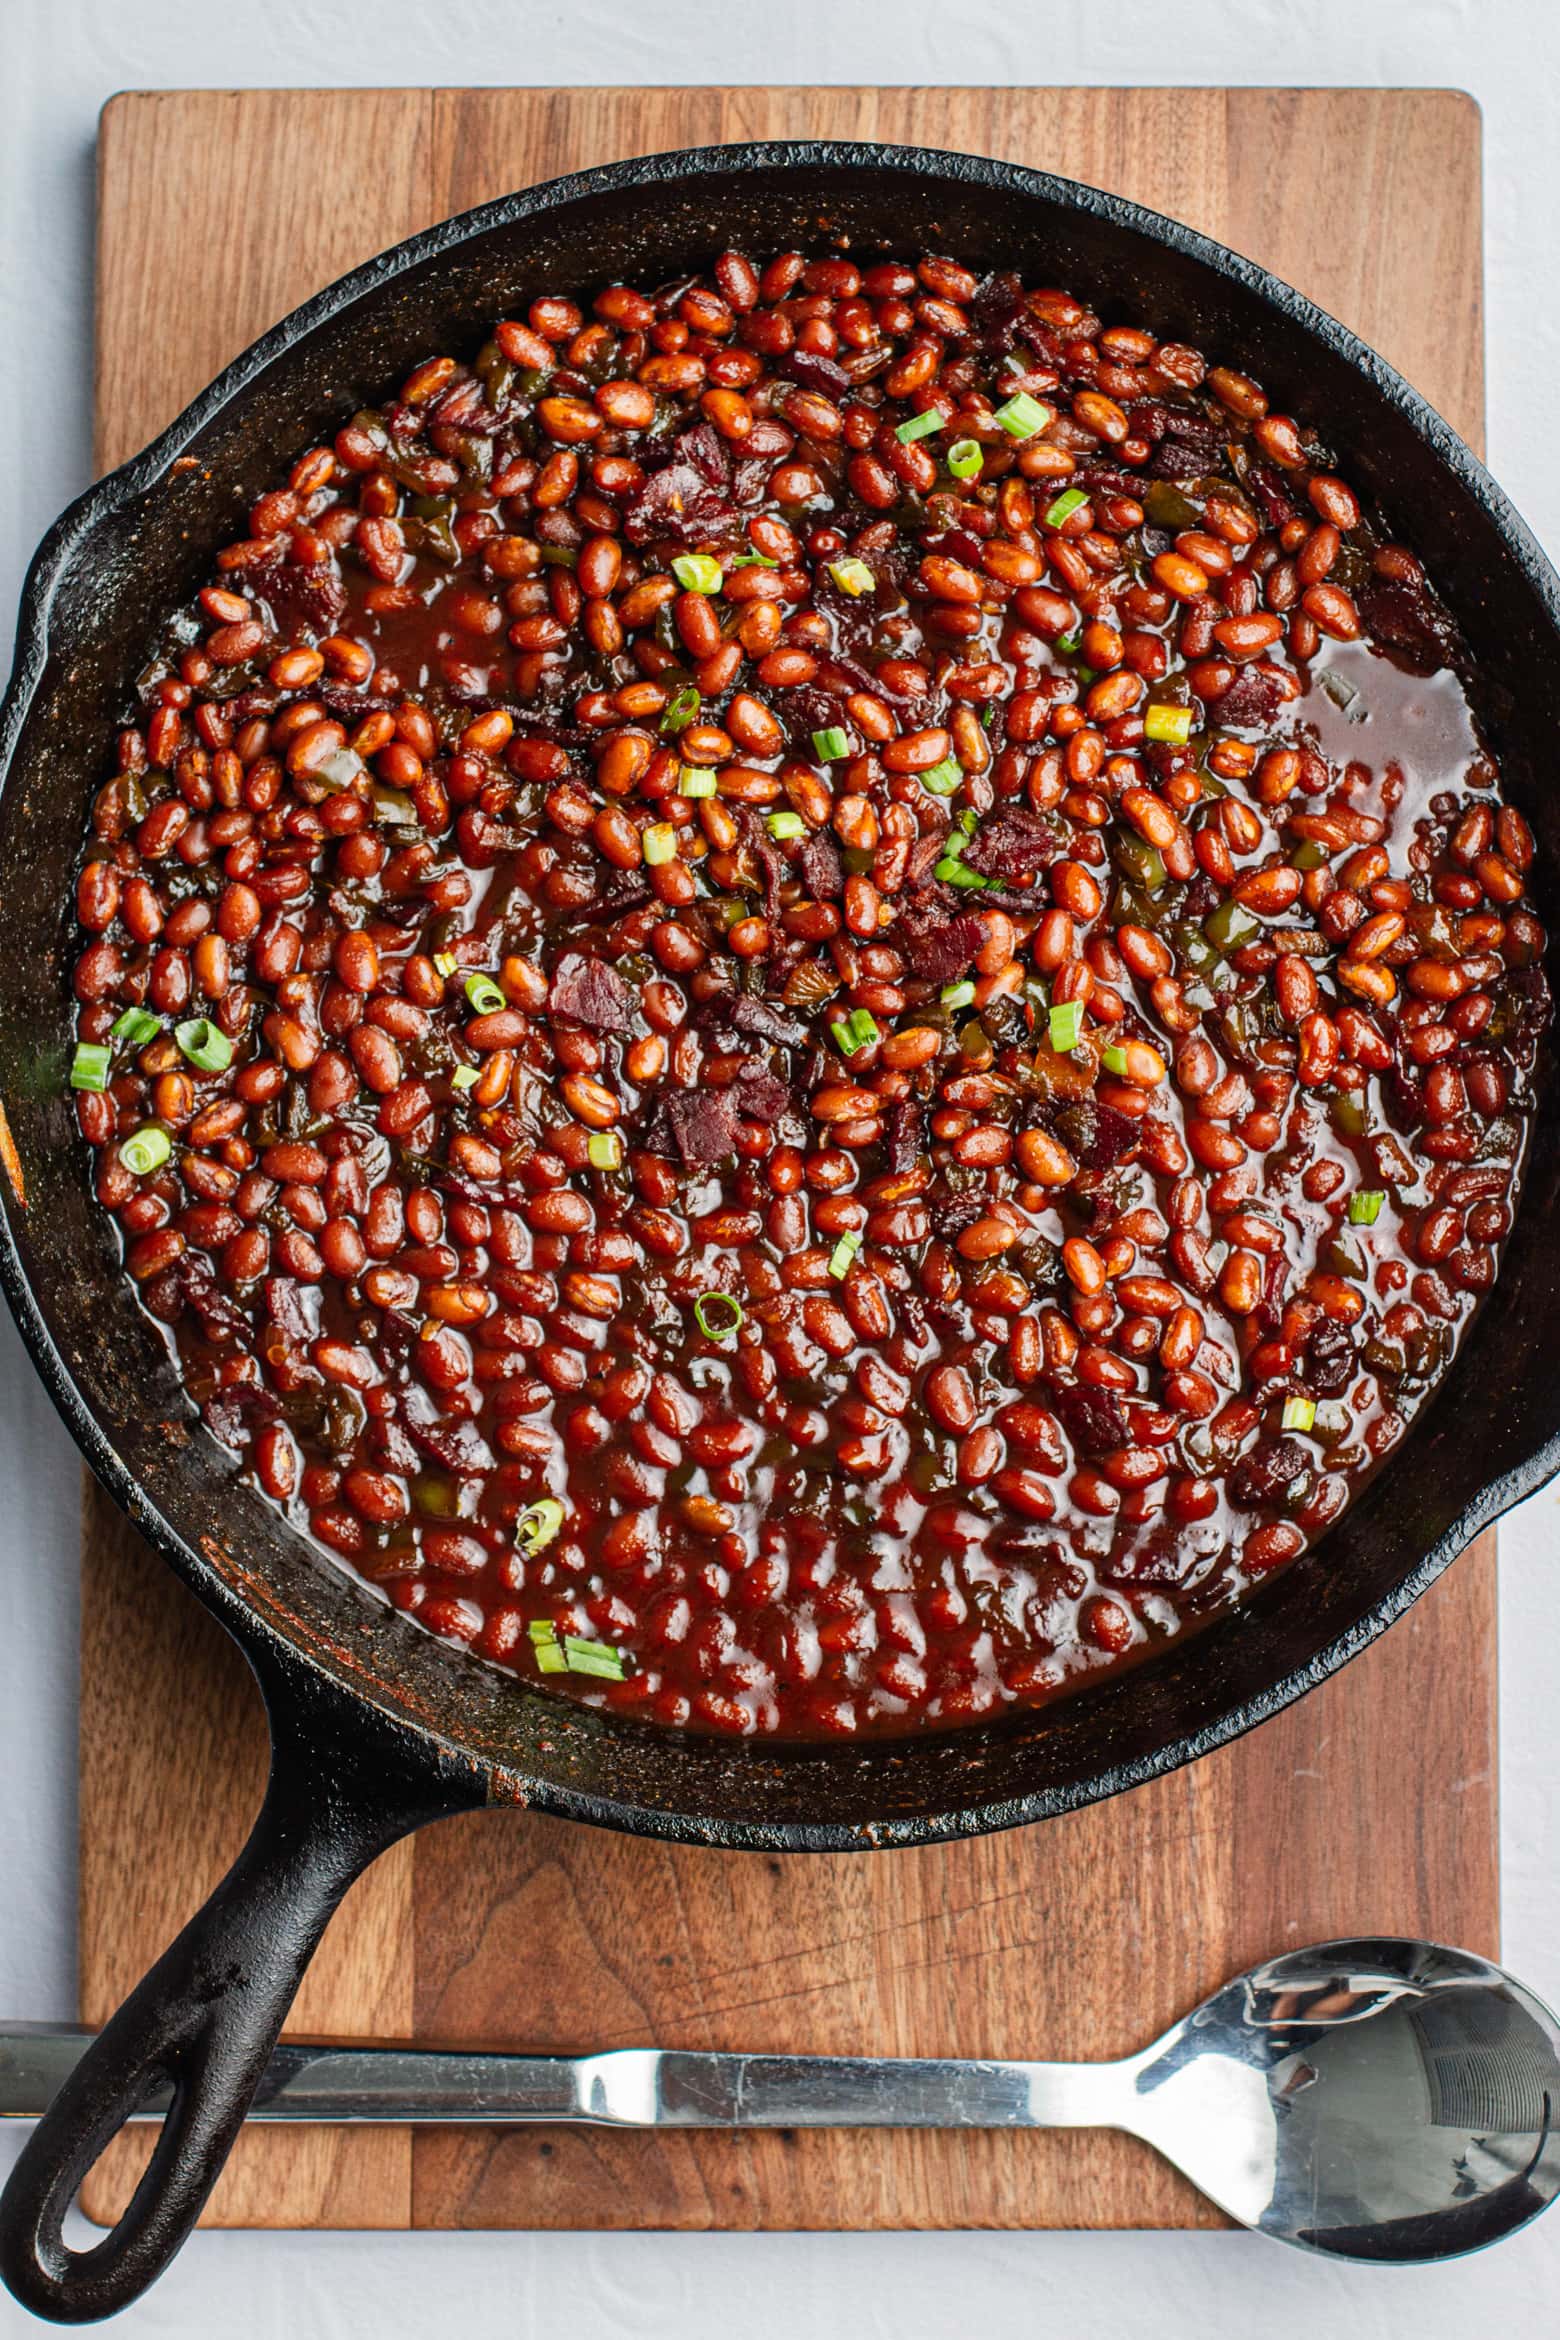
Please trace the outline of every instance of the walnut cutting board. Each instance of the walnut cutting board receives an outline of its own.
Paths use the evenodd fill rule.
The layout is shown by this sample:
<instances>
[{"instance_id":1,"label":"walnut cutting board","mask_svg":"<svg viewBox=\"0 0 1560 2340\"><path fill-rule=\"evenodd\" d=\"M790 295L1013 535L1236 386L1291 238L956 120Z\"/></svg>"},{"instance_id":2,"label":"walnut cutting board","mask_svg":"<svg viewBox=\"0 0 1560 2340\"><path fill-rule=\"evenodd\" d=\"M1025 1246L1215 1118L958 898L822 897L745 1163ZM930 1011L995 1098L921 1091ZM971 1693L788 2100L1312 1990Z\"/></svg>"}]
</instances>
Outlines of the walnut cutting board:
<instances>
[{"instance_id":1,"label":"walnut cutting board","mask_svg":"<svg viewBox=\"0 0 1560 2340\"><path fill-rule=\"evenodd\" d=\"M1493 1953L1497 1936L1494 1558L1487 1539L1390 1636L1298 1708L1192 1769L1045 1828L923 1852L784 1860L645 1844L513 1813L450 1821L384 1856L334 1921L296 2007L299 2032L548 2049L643 2043L906 2054L1113 2056L1141 2042L1231 1971L1271 1951L1343 1931L1421 1932ZM141 93L106 108L99 154L98 457L106 467L133 452L257 332L346 268L431 222L520 185L601 160L697 143L792 135L852 136L972 150L1043 166L1144 200L1264 261L1363 332L1477 445L1482 421L1479 121L1473 102L1450 92L971 90ZM217 2225L371 2227L1196 2226L1220 2219L1143 2146L1099 2135L646 2137L607 2131L253 2131L242 2139L208 2213ZM85 1515L81 1736L82 2016L100 2023L216 1880L240 1842L260 1795L264 1726L244 1668L216 1628L90 1485ZM88 2188L94 2216L118 2207L148 2149L145 2134L113 2146Z\"/></svg>"}]
</instances>

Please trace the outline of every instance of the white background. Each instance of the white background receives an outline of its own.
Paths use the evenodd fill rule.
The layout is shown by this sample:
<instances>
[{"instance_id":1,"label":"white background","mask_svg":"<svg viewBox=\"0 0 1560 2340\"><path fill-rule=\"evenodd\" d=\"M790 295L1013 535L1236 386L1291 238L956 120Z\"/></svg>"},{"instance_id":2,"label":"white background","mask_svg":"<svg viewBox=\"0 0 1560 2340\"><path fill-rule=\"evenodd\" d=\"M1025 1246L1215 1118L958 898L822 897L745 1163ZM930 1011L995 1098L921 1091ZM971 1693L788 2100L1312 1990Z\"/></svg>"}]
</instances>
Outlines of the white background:
<instances>
[{"instance_id":1,"label":"white background","mask_svg":"<svg viewBox=\"0 0 1560 2340\"><path fill-rule=\"evenodd\" d=\"M0 477L0 629L7 628L28 553L50 518L89 478L92 169L97 109L119 88L253 85L1061 83L1455 85L1484 107L1490 463L1554 556L1560 557L1560 481L1554 411L1560 363L1560 178L1554 165L1560 19L1551 0L811 0L759 7L708 0L246 0L0 0L0 340L7 454ZM308 2340L373 2331L379 2340L640 2336L926 2340L1056 2330L1075 2340L1168 2340L1259 2325L1265 2340L1348 2332L1352 2340L1553 2334L1560 2316L1560 2213L1485 2257L1414 2273L1331 2267L1246 2236L979 2235L703 2237L201 2235L127 2326L138 2334ZM67 2019L74 2011L77 1462L6 1320L0 1326L0 1471L8 1517L0 1570L0 2015ZM1503 1529L1503 1852L1505 1957L1544 1997L1560 2002L1560 1818L1550 1754L1560 1675L1550 1563L1558 1496L1543 1494ZM37 2327L0 2297L0 2336Z\"/></svg>"}]
</instances>

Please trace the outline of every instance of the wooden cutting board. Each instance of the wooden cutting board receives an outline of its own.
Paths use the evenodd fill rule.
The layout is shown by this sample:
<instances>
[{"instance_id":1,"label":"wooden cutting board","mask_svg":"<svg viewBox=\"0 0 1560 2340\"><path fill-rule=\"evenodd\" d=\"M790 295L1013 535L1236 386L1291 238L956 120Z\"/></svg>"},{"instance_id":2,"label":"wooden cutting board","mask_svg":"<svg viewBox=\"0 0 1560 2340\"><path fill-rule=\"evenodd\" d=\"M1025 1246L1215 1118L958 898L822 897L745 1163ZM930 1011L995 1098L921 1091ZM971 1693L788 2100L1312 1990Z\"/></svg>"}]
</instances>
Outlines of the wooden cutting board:
<instances>
[{"instance_id":1,"label":"wooden cutting board","mask_svg":"<svg viewBox=\"0 0 1560 2340\"><path fill-rule=\"evenodd\" d=\"M1493 1954L1497 1944L1494 1560L1488 1538L1384 1641L1296 1709L1192 1769L1045 1828L923 1852L785 1860L652 1845L508 1812L448 1822L384 1856L334 1921L296 2007L298 2032L548 2049L639 2043L902 2054L1113 2056L1144 2040L1233 1970L1285 1946L1348 1931L1422 1932ZM99 153L97 447L105 467L131 454L256 333L343 270L435 220L526 183L598 161L697 143L796 135L849 136L971 150L1041 166L1137 197L1254 255L1362 331L1477 445L1482 422L1479 115L1471 99L1445 91L708 90L125 94L105 109ZM475 2130L247 2134L207 2214L225 2226L707 2228L1218 2225L1218 2217L1144 2147L1108 2136L687 2135ZM82 2017L100 2023L209 1889L239 1845L261 1791L264 1726L245 1671L217 1629L90 1484L85 1514L81 1732ZM88 2209L111 2216L146 2156L146 2133L115 2144L89 2185Z\"/></svg>"}]
</instances>

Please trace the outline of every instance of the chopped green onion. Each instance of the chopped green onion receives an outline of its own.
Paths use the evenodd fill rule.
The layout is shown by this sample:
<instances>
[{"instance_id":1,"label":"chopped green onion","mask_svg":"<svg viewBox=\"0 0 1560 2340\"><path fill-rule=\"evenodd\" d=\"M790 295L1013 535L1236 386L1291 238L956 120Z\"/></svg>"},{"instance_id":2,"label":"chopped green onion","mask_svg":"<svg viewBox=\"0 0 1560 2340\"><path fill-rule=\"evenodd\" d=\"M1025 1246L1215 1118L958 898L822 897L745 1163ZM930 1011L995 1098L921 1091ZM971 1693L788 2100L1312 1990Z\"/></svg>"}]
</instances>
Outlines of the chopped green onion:
<instances>
[{"instance_id":1,"label":"chopped green onion","mask_svg":"<svg viewBox=\"0 0 1560 2340\"><path fill-rule=\"evenodd\" d=\"M455 954L450 952L441 952L434 955L433 964L436 972L443 978L447 980L458 971L458 960Z\"/></svg>"},{"instance_id":2,"label":"chopped green onion","mask_svg":"<svg viewBox=\"0 0 1560 2340\"><path fill-rule=\"evenodd\" d=\"M792 840L804 835L806 825L802 817L793 810L779 810L766 815L766 825L772 838L778 841Z\"/></svg>"},{"instance_id":3,"label":"chopped green onion","mask_svg":"<svg viewBox=\"0 0 1560 2340\"><path fill-rule=\"evenodd\" d=\"M568 1670L568 1658L563 1648L554 1640L540 1641L535 1644L535 1655L538 1671L544 1674L553 1674Z\"/></svg>"},{"instance_id":4,"label":"chopped green onion","mask_svg":"<svg viewBox=\"0 0 1560 2340\"><path fill-rule=\"evenodd\" d=\"M532 1503L521 1512L516 1522L515 1539L523 1551L533 1556L555 1540L561 1531L565 1520L564 1506L557 1498L547 1497Z\"/></svg>"},{"instance_id":5,"label":"chopped green onion","mask_svg":"<svg viewBox=\"0 0 1560 2340\"><path fill-rule=\"evenodd\" d=\"M1281 1426L1285 1430L1295 1430L1308 1431L1312 1429L1316 1415L1316 1404L1314 1400L1301 1396L1291 1396L1286 1400L1283 1408Z\"/></svg>"},{"instance_id":6,"label":"chopped green onion","mask_svg":"<svg viewBox=\"0 0 1560 2340\"><path fill-rule=\"evenodd\" d=\"M1060 653L1066 656L1072 656L1080 649L1082 637L1081 630L1074 630L1057 638L1055 646Z\"/></svg>"},{"instance_id":7,"label":"chopped green onion","mask_svg":"<svg viewBox=\"0 0 1560 2340\"><path fill-rule=\"evenodd\" d=\"M896 427L895 436L902 444L910 444L944 427L945 418L939 409L933 408L919 413Z\"/></svg>"},{"instance_id":8,"label":"chopped green onion","mask_svg":"<svg viewBox=\"0 0 1560 2340\"><path fill-rule=\"evenodd\" d=\"M952 1010L974 1004L976 989L973 981L966 979L943 986L939 996L941 1003Z\"/></svg>"},{"instance_id":9,"label":"chopped green onion","mask_svg":"<svg viewBox=\"0 0 1560 2340\"><path fill-rule=\"evenodd\" d=\"M463 1092L474 1087L481 1077L481 1067L462 1063L450 1074L451 1086L456 1092Z\"/></svg>"},{"instance_id":10,"label":"chopped green onion","mask_svg":"<svg viewBox=\"0 0 1560 2340\"><path fill-rule=\"evenodd\" d=\"M624 1653L609 1644L566 1635L561 1648L569 1671L620 1681L626 1679L628 1662Z\"/></svg>"},{"instance_id":11,"label":"chopped green onion","mask_svg":"<svg viewBox=\"0 0 1560 2340\"><path fill-rule=\"evenodd\" d=\"M495 1013L508 1007L507 997L497 983L487 974L479 972L466 976L463 988L472 1010L479 1016Z\"/></svg>"},{"instance_id":12,"label":"chopped green onion","mask_svg":"<svg viewBox=\"0 0 1560 2340\"><path fill-rule=\"evenodd\" d=\"M770 568L776 568L781 564L774 558L763 554L755 548L750 547L730 557L727 569L738 569L756 565L761 565Z\"/></svg>"},{"instance_id":13,"label":"chopped green onion","mask_svg":"<svg viewBox=\"0 0 1560 2340\"><path fill-rule=\"evenodd\" d=\"M1117 1047L1106 1047L1102 1053L1102 1063L1105 1069L1113 1075L1119 1077L1125 1076L1127 1069L1127 1057L1124 1049Z\"/></svg>"},{"instance_id":14,"label":"chopped green onion","mask_svg":"<svg viewBox=\"0 0 1560 2340\"><path fill-rule=\"evenodd\" d=\"M207 1018L194 1018L179 1023L175 1028L175 1039L184 1056L201 1070L213 1073L223 1072L230 1066L234 1053L232 1040Z\"/></svg>"},{"instance_id":15,"label":"chopped green onion","mask_svg":"<svg viewBox=\"0 0 1560 2340\"><path fill-rule=\"evenodd\" d=\"M674 694L661 716L659 728L663 733L674 734L686 728L693 720L700 705L700 693L694 685L686 685Z\"/></svg>"},{"instance_id":16,"label":"chopped green onion","mask_svg":"<svg viewBox=\"0 0 1560 2340\"><path fill-rule=\"evenodd\" d=\"M965 867L961 860L946 855L935 865L934 876L941 881L964 889L985 888L990 881L985 877Z\"/></svg>"},{"instance_id":17,"label":"chopped green onion","mask_svg":"<svg viewBox=\"0 0 1560 2340\"><path fill-rule=\"evenodd\" d=\"M657 823L649 826L642 833L642 849L644 862L652 867L667 864L677 856L677 830L671 823Z\"/></svg>"},{"instance_id":18,"label":"chopped green onion","mask_svg":"<svg viewBox=\"0 0 1560 2340\"><path fill-rule=\"evenodd\" d=\"M557 1625L551 1620L542 1619L530 1621L527 1626L528 1637L534 1643L557 1642Z\"/></svg>"},{"instance_id":19,"label":"chopped green onion","mask_svg":"<svg viewBox=\"0 0 1560 2340\"><path fill-rule=\"evenodd\" d=\"M971 438L957 440L950 448L947 457L947 467L953 476L960 479L976 478L983 466L983 452L978 442Z\"/></svg>"},{"instance_id":20,"label":"chopped green onion","mask_svg":"<svg viewBox=\"0 0 1560 2340\"><path fill-rule=\"evenodd\" d=\"M1144 716L1144 734L1148 741L1166 744L1185 745L1191 737L1195 718L1191 706L1164 703L1148 706Z\"/></svg>"},{"instance_id":21,"label":"chopped green onion","mask_svg":"<svg viewBox=\"0 0 1560 2340\"><path fill-rule=\"evenodd\" d=\"M842 1235L831 1253L828 1265L829 1276L842 1280L847 1274L861 1247L862 1237L859 1232L849 1231Z\"/></svg>"},{"instance_id":22,"label":"chopped green onion","mask_svg":"<svg viewBox=\"0 0 1560 2340\"><path fill-rule=\"evenodd\" d=\"M949 755L919 775L923 787L936 796L949 796L962 784L964 776L962 769L955 758Z\"/></svg>"},{"instance_id":23,"label":"chopped green onion","mask_svg":"<svg viewBox=\"0 0 1560 2340\"><path fill-rule=\"evenodd\" d=\"M1371 1225L1375 1223L1387 1198L1384 1190L1360 1190L1350 1197L1348 1208L1348 1221L1355 1225Z\"/></svg>"},{"instance_id":24,"label":"chopped green onion","mask_svg":"<svg viewBox=\"0 0 1560 2340\"><path fill-rule=\"evenodd\" d=\"M812 744L815 757L818 761L827 763L843 759L851 754L849 737L845 730L836 725L812 733Z\"/></svg>"},{"instance_id":25,"label":"chopped green onion","mask_svg":"<svg viewBox=\"0 0 1560 2340\"><path fill-rule=\"evenodd\" d=\"M1082 1033L1083 1004L1075 999L1053 1005L1049 1008L1049 1038L1052 1049L1059 1053L1068 1052L1078 1045Z\"/></svg>"},{"instance_id":26,"label":"chopped green onion","mask_svg":"<svg viewBox=\"0 0 1560 2340\"><path fill-rule=\"evenodd\" d=\"M831 1024L831 1033L843 1054L851 1055L881 1039L881 1030L869 1011L857 1009L846 1019Z\"/></svg>"},{"instance_id":27,"label":"chopped green onion","mask_svg":"<svg viewBox=\"0 0 1560 2340\"><path fill-rule=\"evenodd\" d=\"M162 1019L143 1008L131 1007L122 1012L111 1028L111 1036L136 1048L143 1047L162 1030Z\"/></svg>"},{"instance_id":28,"label":"chopped green onion","mask_svg":"<svg viewBox=\"0 0 1560 2340\"><path fill-rule=\"evenodd\" d=\"M77 1042L70 1069L69 1082L72 1089L103 1093L109 1085L112 1052L106 1044Z\"/></svg>"},{"instance_id":29,"label":"chopped green onion","mask_svg":"<svg viewBox=\"0 0 1560 2340\"><path fill-rule=\"evenodd\" d=\"M172 1144L168 1132L157 1124L146 1124L120 1145L118 1155L124 1166L137 1176L149 1175L164 1165L172 1154Z\"/></svg>"},{"instance_id":30,"label":"chopped green onion","mask_svg":"<svg viewBox=\"0 0 1560 2340\"><path fill-rule=\"evenodd\" d=\"M852 557L828 563L828 574L839 590L853 597L860 597L875 590L877 581L873 571L862 559Z\"/></svg>"},{"instance_id":31,"label":"chopped green onion","mask_svg":"<svg viewBox=\"0 0 1560 2340\"><path fill-rule=\"evenodd\" d=\"M688 591L703 595L711 595L720 593L724 580L719 561L711 556L702 554L689 554L675 557L671 564L672 572L677 581Z\"/></svg>"},{"instance_id":32,"label":"chopped green onion","mask_svg":"<svg viewBox=\"0 0 1560 2340\"><path fill-rule=\"evenodd\" d=\"M1020 391L995 411L994 420L1010 435L1021 440L1031 438L1044 429L1054 420L1054 411L1033 397L1030 393Z\"/></svg>"},{"instance_id":33,"label":"chopped green onion","mask_svg":"<svg viewBox=\"0 0 1560 2340\"><path fill-rule=\"evenodd\" d=\"M707 798L715 795L717 785L716 776L713 770L683 766L680 771L677 793L685 798Z\"/></svg>"},{"instance_id":34,"label":"chopped green onion","mask_svg":"<svg viewBox=\"0 0 1560 2340\"><path fill-rule=\"evenodd\" d=\"M703 1296L695 1302L694 1313L700 1331L710 1340L720 1340L735 1333L743 1321L744 1311L741 1302L732 1294L716 1291Z\"/></svg>"},{"instance_id":35,"label":"chopped green onion","mask_svg":"<svg viewBox=\"0 0 1560 2340\"><path fill-rule=\"evenodd\" d=\"M623 1159L623 1143L620 1134L614 1131L591 1131L586 1144L589 1162L596 1168L610 1171L620 1169Z\"/></svg>"},{"instance_id":36,"label":"chopped green onion","mask_svg":"<svg viewBox=\"0 0 1560 2340\"><path fill-rule=\"evenodd\" d=\"M1052 502L1043 515L1044 526L1054 529L1060 529L1069 518L1090 501L1086 490L1074 487L1064 491Z\"/></svg>"}]
</instances>

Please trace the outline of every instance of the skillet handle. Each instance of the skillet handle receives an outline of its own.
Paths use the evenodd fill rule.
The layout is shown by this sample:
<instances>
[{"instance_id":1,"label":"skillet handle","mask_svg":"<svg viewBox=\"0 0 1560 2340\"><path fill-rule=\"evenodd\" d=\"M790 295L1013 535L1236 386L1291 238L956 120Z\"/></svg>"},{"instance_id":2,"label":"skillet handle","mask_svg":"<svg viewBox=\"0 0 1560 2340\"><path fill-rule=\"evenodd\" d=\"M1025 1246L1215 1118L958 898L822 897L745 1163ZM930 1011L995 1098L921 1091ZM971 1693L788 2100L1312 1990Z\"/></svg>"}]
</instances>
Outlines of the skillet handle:
<instances>
[{"instance_id":1,"label":"skillet handle","mask_svg":"<svg viewBox=\"0 0 1560 2340\"><path fill-rule=\"evenodd\" d=\"M0 2275L19 2301L43 2320L80 2324L114 2314L141 2296L171 2262L195 2224L234 2143L312 1953L346 1889L378 1853L419 1825L482 1801L482 1786L473 1773L431 1777L425 1756L415 1761L359 1708L342 1716L327 1695L298 1708L299 1684L272 1711L272 1763L266 1794L251 1835L226 1877L86 2051L28 2140L0 2199ZM149 2164L119 2223L93 2247L75 2252L63 2240L64 2217L98 2156L159 2080L173 2085L173 2100Z\"/></svg>"}]
</instances>

